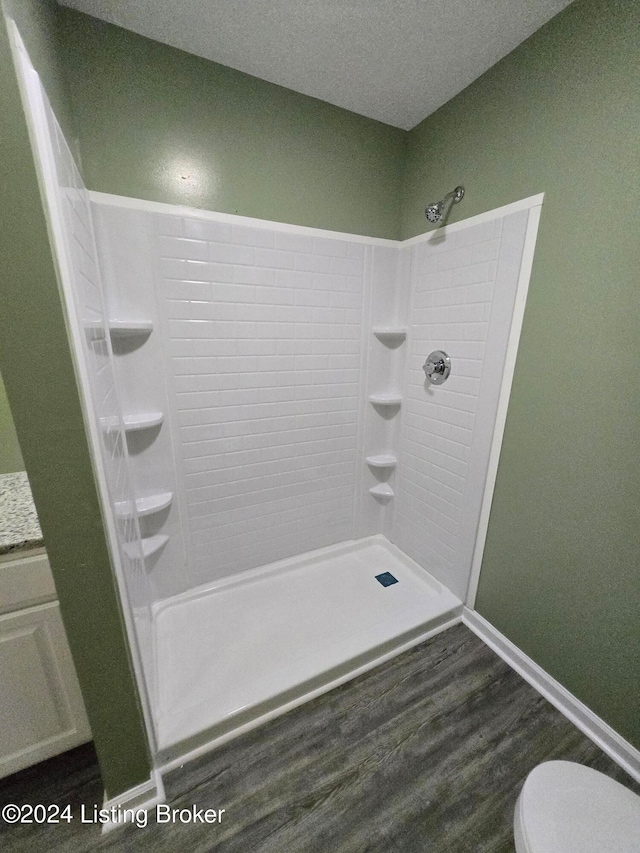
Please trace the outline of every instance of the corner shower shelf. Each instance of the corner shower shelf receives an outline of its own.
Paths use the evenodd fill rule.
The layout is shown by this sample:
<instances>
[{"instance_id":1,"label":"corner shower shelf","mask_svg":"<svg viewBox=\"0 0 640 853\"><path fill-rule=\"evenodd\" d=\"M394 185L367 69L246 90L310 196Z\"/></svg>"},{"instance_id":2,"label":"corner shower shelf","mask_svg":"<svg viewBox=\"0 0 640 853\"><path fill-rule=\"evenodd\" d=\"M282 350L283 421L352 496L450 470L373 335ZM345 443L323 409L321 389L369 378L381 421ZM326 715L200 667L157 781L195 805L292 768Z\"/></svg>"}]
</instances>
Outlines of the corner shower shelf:
<instances>
[{"instance_id":1,"label":"corner shower shelf","mask_svg":"<svg viewBox=\"0 0 640 853\"><path fill-rule=\"evenodd\" d=\"M387 340L391 342L404 340L406 336L406 328L404 327L380 326L382 327L374 327L372 330L374 335L382 341Z\"/></svg>"},{"instance_id":2,"label":"corner shower shelf","mask_svg":"<svg viewBox=\"0 0 640 853\"><path fill-rule=\"evenodd\" d=\"M152 321L142 320L112 319L108 321L109 330L112 338L118 338L131 337L150 334L153 329L153 325Z\"/></svg>"},{"instance_id":3,"label":"corner shower shelf","mask_svg":"<svg viewBox=\"0 0 640 853\"><path fill-rule=\"evenodd\" d=\"M130 415L125 415L123 419L125 431L136 431L150 428L158 426L163 423L164 417L163 412L152 412Z\"/></svg>"},{"instance_id":4,"label":"corner shower shelf","mask_svg":"<svg viewBox=\"0 0 640 853\"><path fill-rule=\"evenodd\" d=\"M381 454L378 455L366 457L366 461L369 466L377 468L395 468L397 461L396 457L390 454Z\"/></svg>"},{"instance_id":5,"label":"corner shower shelf","mask_svg":"<svg viewBox=\"0 0 640 853\"><path fill-rule=\"evenodd\" d=\"M164 414L161 412L150 412L146 413L142 413L125 415L122 420L122 424L126 432L138 431L155 427L161 425L164 419ZM110 418L101 418L101 426L106 430L116 427L120 424L120 419L115 416Z\"/></svg>"},{"instance_id":6,"label":"corner shower shelf","mask_svg":"<svg viewBox=\"0 0 640 853\"><path fill-rule=\"evenodd\" d=\"M391 499L394 495L393 489L386 483L381 483L369 489L369 493L375 497L386 501L387 500Z\"/></svg>"},{"instance_id":7,"label":"corner shower shelf","mask_svg":"<svg viewBox=\"0 0 640 853\"><path fill-rule=\"evenodd\" d=\"M170 506L173 498L173 492L163 492L141 497L135 498L135 506L138 517L147 516L160 511ZM130 501L120 501L115 504L116 515L122 518L132 515L132 507Z\"/></svg>"},{"instance_id":8,"label":"corner shower shelf","mask_svg":"<svg viewBox=\"0 0 640 853\"><path fill-rule=\"evenodd\" d=\"M142 538L141 542L142 546L143 557L147 558L158 552L162 548L165 546L169 539L169 536L165 534L157 534L153 536Z\"/></svg>"},{"instance_id":9,"label":"corner shower shelf","mask_svg":"<svg viewBox=\"0 0 640 853\"><path fill-rule=\"evenodd\" d=\"M157 534L153 536L145 537L140 540L142 548L142 555L145 559L156 553L165 546L169 539L169 536L165 534ZM124 544L123 549L129 558L135 559L139 556L135 542Z\"/></svg>"},{"instance_id":10,"label":"corner shower shelf","mask_svg":"<svg viewBox=\"0 0 640 853\"><path fill-rule=\"evenodd\" d=\"M377 393L369 396L369 400L373 405L382 406L400 406L402 401L402 395L391 393Z\"/></svg>"}]
</instances>

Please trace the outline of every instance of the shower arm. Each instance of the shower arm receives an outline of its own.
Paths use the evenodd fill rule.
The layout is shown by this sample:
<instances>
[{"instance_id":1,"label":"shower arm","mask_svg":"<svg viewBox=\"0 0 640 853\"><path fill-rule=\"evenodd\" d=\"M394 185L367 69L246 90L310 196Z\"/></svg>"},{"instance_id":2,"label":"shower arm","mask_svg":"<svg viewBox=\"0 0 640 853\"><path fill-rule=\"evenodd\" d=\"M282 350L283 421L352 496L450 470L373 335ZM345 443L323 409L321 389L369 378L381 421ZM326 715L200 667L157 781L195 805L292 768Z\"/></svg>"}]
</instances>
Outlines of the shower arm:
<instances>
[{"instance_id":1,"label":"shower arm","mask_svg":"<svg viewBox=\"0 0 640 853\"><path fill-rule=\"evenodd\" d=\"M451 196L453 199L453 204L459 203L462 199L464 195L464 188L461 186L457 186L454 190L447 193L441 202L442 206Z\"/></svg>"}]
</instances>

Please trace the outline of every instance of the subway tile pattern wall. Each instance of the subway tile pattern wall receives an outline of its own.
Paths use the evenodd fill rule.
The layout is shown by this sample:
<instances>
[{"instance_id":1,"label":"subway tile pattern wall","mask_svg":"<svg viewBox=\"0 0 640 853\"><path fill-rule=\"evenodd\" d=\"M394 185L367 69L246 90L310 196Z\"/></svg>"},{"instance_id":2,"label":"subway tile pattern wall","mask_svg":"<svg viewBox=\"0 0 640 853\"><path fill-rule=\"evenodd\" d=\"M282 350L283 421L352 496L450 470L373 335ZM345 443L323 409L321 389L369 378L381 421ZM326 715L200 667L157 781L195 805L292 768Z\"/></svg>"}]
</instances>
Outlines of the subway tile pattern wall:
<instances>
[{"instance_id":1,"label":"subway tile pattern wall","mask_svg":"<svg viewBox=\"0 0 640 853\"><path fill-rule=\"evenodd\" d=\"M167 566L151 569L155 600L330 544L381 531L462 599L466 595L528 217L526 210L425 235L404 245L327 234L269 222L262 225L163 206L163 213L138 203L124 214L97 217L100 228L112 232L108 252L118 254L119 303L134 316L137 310L159 321L147 347L158 347L143 371L149 388L162 373L167 415L154 453L172 436L154 470L160 483L175 483L185 558L166 552ZM371 512L366 455L384 452L397 455L393 500L383 516ZM390 382L403 396L391 447L389 434L364 429L374 416L366 394L387 389ZM452 374L444 386L428 386L421 366L430 351L444 348L453 360ZM389 350L372 333L369 323L407 325L407 341L399 346L393 376L389 375ZM118 200L106 199L99 206L116 212ZM376 314L372 306L381 300L388 307Z\"/></svg>"},{"instance_id":2,"label":"subway tile pattern wall","mask_svg":"<svg viewBox=\"0 0 640 853\"><path fill-rule=\"evenodd\" d=\"M155 214L154 221L158 297L164 317L166 357L182 476L184 509L188 528L188 570L192 586L353 537L360 379L359 374L365 277L365 253L372 250L361 242L298 234L272 227L254 227L219 221Z\"/></svg>"},{"instance_id":3,"label":"subway tile pattern wall","mask_svg":"<svg viewBox=\"0 0 640 853\"><path fill-rule=\"evenodd\" d=\"M504 317L504 304L496 314L493 310L497 290L503 303L513 305L526 224L526 213L502 217L462 229L442 238L436 231L427 239L404 249L412 252L412 304L409 323L409 356L405 379L397 496L393 533L394 542L464 600L473 550L510 323L510 314ZM442 386L428 384L422 366L431 350L446 350L452 361L451 375ZM503 242L504 219L508 220L508 240ZM493 375L497 363L500 373Z\"/></svg>"},{"instance_id":4,"label":"subway tile pattern wall","mask_svg":"<svg viewBox=\"0 0 640 853\"><path fill-rule=\"evenodd\" d=\"M153 258L152 218L147 212L114 206L94 206L93 215L104 288L106 292L110 318L144 320L153 327L148 335L115 338L112 343L115 359L116 381L123 410L127 413L161 412L164 416L164 422L157 428L128 433L127 440L130 475L138 498L170 495L170 504L161 511L143 515L139 520L142 535L148 541L155 536L169 537L160 549L146 557L145 566L153 601L181 593L189 587L178 484L174 456L175 438L171 423L164 366L162 326L157 305Z\"/></svg>"}]
</instances>

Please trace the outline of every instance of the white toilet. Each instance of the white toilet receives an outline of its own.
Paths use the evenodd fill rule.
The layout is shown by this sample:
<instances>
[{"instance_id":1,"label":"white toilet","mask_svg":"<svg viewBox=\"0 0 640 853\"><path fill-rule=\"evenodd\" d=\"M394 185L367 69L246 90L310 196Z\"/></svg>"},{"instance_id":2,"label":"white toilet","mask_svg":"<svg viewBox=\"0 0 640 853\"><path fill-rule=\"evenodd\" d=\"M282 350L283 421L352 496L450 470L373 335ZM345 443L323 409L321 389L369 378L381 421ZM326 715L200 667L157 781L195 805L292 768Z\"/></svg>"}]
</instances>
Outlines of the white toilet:
<instances>
[{"instance_id":1,"label":"white toilet","mask_svg":"<svg viewBox=\"0 0 640 853\"><path fill-rule=\"evenodd\" d=\"M601 773L579 764L566 761L549 761L539 765L528 775L516 805L514 820L515 846L517 853L640 853L640 797L622 785Z\"/></svg>"}]
</instances>

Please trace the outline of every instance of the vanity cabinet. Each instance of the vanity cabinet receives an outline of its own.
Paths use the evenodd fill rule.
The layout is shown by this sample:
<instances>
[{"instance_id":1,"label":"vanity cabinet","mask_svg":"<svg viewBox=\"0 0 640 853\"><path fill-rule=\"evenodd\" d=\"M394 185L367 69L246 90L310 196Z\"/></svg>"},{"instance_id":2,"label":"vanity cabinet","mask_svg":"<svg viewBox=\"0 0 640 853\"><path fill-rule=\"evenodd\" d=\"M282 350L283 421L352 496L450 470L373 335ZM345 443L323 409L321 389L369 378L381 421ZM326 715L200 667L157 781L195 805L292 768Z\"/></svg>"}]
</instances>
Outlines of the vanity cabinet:
<instances>
[{"instance_id":1,"label":"vanity cabinet","mask_svg":"<svg viewBox=\"0 0 640 853\"><path fill-rule=\"evenodd\" d=\"M0 778L78 745L91 739L91 733L59 610L54 584L46 554L40 553L0 561Z\"/></svg>"}]
</instances>

